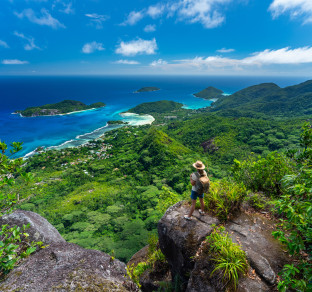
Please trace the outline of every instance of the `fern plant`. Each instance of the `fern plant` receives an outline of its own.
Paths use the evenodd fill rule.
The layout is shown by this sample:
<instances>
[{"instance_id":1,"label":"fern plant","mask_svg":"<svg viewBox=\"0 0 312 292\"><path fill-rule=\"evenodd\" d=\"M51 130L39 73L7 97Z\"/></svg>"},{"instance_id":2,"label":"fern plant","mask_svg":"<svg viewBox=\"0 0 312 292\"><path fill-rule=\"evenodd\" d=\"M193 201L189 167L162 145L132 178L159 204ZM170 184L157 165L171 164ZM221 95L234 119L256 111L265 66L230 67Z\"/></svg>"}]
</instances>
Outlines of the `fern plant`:
<instances>
[{"instance_id":1,"label":"fern plant","mask_svg":"<svg viewBox=\"0 0 312 292\"><path fill-rule=\"evenodd\" d=\"M210 277L218 271L222 273L222 279L226 286L232 286L236 289L238 282L239 276L247 273L248 266L245 252L241 248L237 243L233 243L231 239L223 226L218 227L214 229L214 230L207 238L207 244L209 248L209 252L215 265Z\"/></svg>"}]
</instances>

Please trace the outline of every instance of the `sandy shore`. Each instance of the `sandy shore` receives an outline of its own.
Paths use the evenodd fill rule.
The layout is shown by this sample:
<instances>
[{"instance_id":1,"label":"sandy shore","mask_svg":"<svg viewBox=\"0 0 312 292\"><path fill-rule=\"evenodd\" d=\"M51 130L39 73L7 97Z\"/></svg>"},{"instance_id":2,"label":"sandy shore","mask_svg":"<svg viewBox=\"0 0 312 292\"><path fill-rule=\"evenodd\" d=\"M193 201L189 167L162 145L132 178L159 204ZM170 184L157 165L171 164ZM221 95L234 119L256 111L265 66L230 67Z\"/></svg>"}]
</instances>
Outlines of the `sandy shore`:
<instances>
[{"instance_id":1,"label":"sandy shore","mask_svg":"<svg viewBox=\"0 0 312 292\"><path fill-rule=\"evenodd\" d=\"M130 113L126 112L124 113L120 113L120 116L122 116L124 121L130 123L127 125L136 126L151 124L155 121L155 118L152 116L147 114L141 115L134 113Z\"/></svg>"}]
</instances>

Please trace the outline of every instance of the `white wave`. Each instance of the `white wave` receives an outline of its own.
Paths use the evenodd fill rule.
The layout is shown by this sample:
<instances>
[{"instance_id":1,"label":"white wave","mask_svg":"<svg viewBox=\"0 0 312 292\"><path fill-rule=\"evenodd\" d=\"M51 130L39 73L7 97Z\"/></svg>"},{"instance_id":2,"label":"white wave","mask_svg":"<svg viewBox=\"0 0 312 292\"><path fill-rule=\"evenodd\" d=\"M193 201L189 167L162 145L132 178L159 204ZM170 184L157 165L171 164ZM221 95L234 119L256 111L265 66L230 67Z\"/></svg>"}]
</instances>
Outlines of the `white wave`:
<instances>
[{"instance_id":1,"label":"white wave","mask_svg":"<svg viewBox=\"0 0 312 292\"><path fill-rule=\"evenodd\" d=\"M84 136L87 135L91 135L103 129L108 127L110 125L106 124L105 126L98 128L91 132L79 135L76 136L76 139L80 139Z\"/></svg>"},{"instance_id":2,"label":"white wave","mask_svg":"<svg viewBox=\"0 0 312 292\"><path fill-rule=\"evenodd\" d=\"M24 159L26 159L36 154L36 150L34 150L30 152L23 156Z\"/></svg>"}]
</instances>

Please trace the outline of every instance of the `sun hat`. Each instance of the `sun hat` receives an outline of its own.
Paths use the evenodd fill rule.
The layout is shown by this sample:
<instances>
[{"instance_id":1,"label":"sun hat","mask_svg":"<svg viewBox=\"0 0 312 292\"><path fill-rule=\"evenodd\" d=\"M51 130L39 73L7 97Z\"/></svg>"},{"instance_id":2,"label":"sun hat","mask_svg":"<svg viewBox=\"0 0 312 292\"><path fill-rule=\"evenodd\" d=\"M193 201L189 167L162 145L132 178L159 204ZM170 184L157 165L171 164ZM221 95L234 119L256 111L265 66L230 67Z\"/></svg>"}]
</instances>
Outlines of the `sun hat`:
<instances>
[{"instance_id":1,"label":"sun hat","mask_svg":"<svg viewBox=\"0 0 312 292\"><path fill-rule=\"evenodd\" d=\"M200 161L196 161L193 165L194 168L199 169L203 169L201 170L205 169L205 165Z\"/></svg>"}]
</instances>

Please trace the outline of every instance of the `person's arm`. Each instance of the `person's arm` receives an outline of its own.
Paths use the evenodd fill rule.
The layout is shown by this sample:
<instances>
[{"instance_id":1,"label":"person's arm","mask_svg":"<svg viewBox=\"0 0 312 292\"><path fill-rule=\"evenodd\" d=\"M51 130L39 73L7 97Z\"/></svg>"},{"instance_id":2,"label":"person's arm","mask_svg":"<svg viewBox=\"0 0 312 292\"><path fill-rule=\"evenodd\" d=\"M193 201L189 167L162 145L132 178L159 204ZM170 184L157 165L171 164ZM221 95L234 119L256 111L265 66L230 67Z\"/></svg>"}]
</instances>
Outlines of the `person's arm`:
<instances>
[{"instance_id":1,"label":"person's arm","mask_svg":"<svg viewBox=\"0 0 312 292\"><path fill-rule=\"evenodd\" d=\"M192 173L190 176L190 182L192 186L195 186L196 183L197 182L192 179Z\"/></svg>"}]
</instances>

